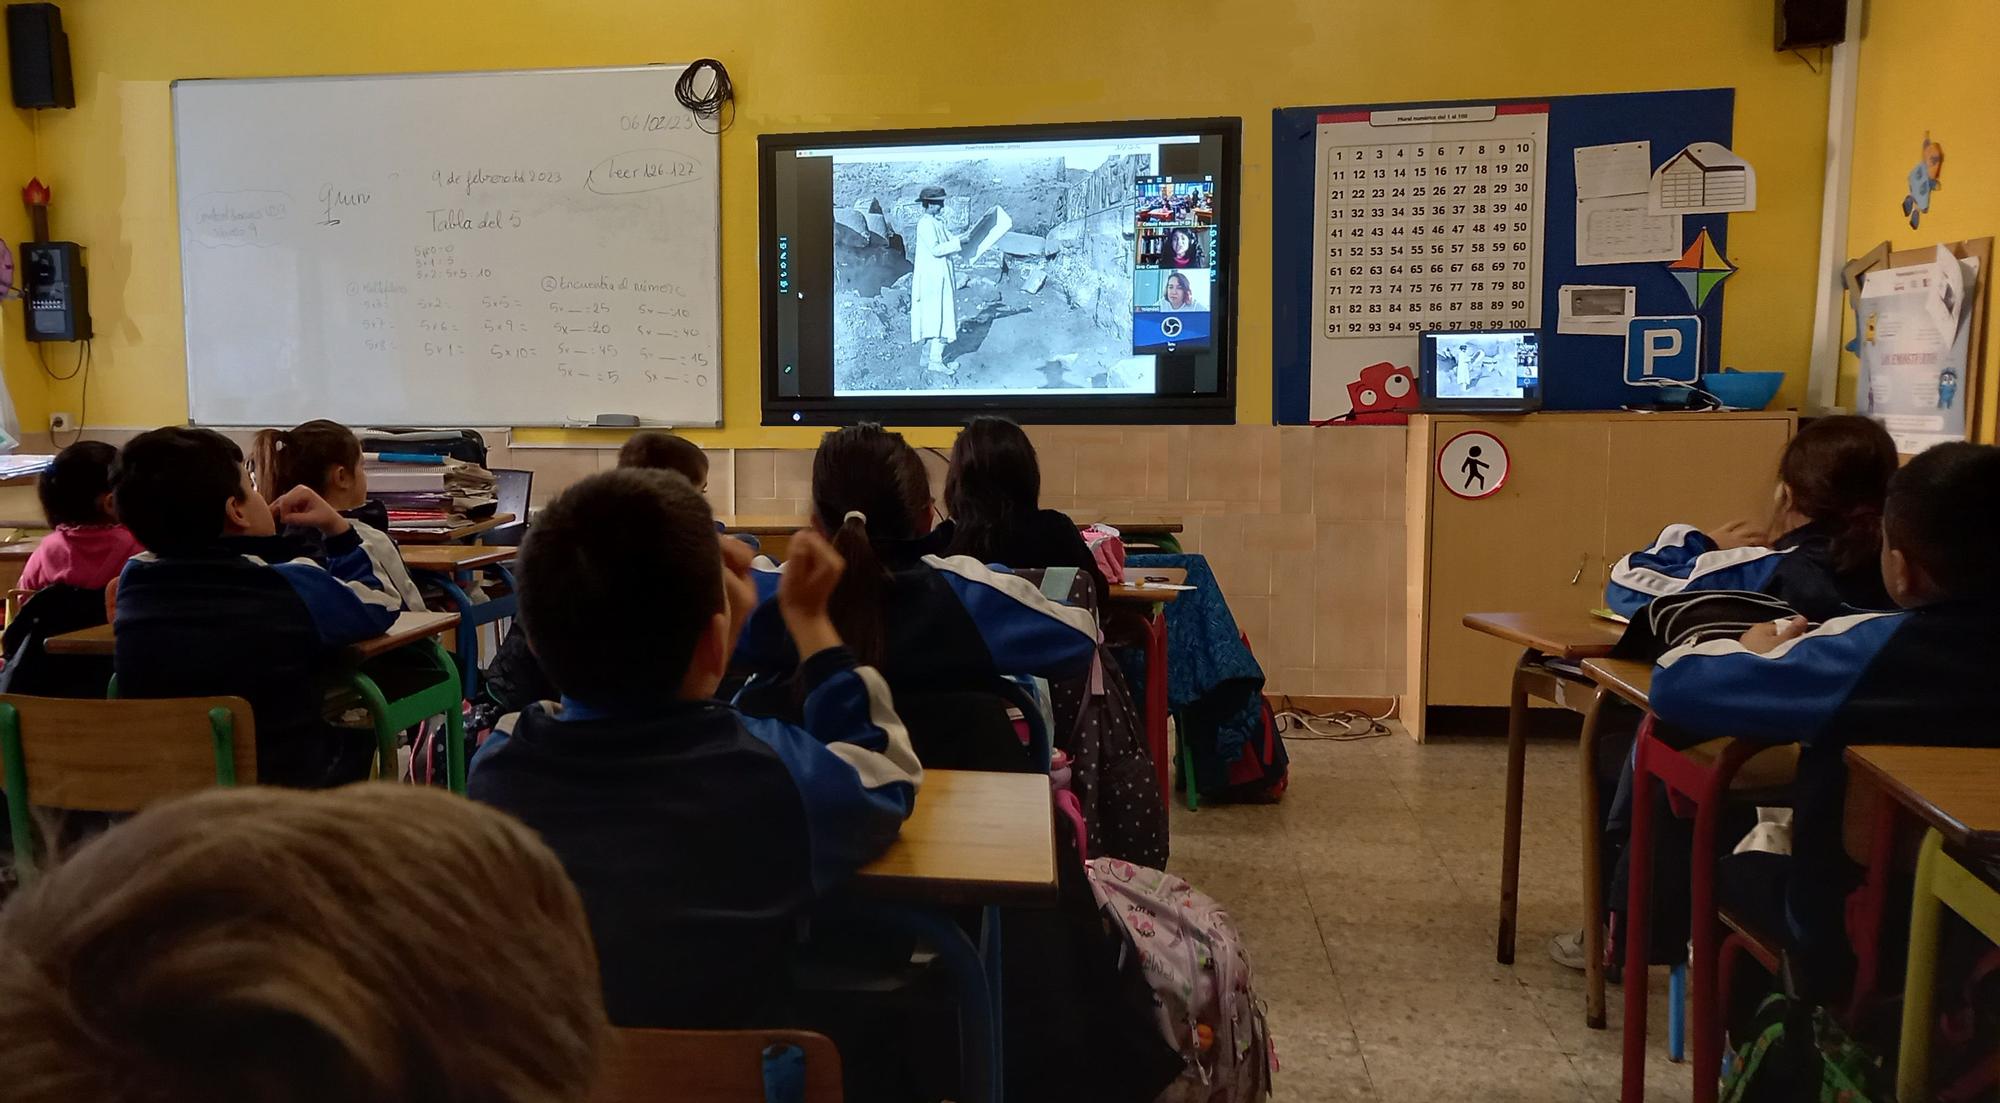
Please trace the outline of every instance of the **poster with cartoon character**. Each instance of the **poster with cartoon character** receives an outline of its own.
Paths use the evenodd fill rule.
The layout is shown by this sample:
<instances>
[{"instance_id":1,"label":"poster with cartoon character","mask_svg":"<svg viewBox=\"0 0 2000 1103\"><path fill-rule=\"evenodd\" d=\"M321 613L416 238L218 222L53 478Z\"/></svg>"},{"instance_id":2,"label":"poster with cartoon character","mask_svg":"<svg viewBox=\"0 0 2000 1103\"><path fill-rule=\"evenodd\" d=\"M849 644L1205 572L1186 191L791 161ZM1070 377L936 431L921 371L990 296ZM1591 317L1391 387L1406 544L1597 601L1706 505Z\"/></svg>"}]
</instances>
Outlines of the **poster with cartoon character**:
<instances>
[{"instance_id":1,"label":"poster with cartoon character","mask_svg":"<svg viewBox=\"0 0 2000 1103\"><path fill-rule=\"evenodd\" d=\"M1876 271L1868 275L1859 297L1859 410L1883 422L1903 455L1918 453L1936 443L1967 439L1967 389L1960 384L1966 377L1974 311L1965 308L1979 277L1978 260L1958 258L1941 249L1934 261Z\"/></svg>"}]
</instances>

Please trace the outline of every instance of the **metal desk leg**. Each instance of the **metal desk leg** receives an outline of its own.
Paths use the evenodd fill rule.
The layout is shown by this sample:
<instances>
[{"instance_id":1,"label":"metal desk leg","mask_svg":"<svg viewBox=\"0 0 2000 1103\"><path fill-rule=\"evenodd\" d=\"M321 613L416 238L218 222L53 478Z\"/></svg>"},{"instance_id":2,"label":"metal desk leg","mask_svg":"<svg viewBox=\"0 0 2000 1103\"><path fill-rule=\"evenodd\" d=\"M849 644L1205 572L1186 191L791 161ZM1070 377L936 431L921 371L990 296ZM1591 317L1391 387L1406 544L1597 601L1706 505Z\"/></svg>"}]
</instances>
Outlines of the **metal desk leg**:
<instances>
[{"instance_id":1,"label":"metal desk leg","mask_svg":"<svg viewBox=\"0 0 2000 1103\"><path fill-rule=\"evenodd\" d=\"M1163 806L1171 807L1173 779L1172 751L1169 736L1170 697L1168 671L1168 631L1164 610L1156 605L1147 623L1147 684L1146 688L1148 740L1154 757ZM1188 794L1189 807L1193 809L1196 796L1191 787Z\"/></svg>"},{"instance_id":2,"label":"metal desk leg","mask_svg":"<svg viewBox=\"0 0 2000 1103\"><path fill-rule=\"evenodd\" d=\"M1645 1093L1648 998L1654 790L1654 778L1647 736L1643 728L1634 760L1633 800L1628 841L1628 893L1625 923L1626 953L1623 981L1624 1023L1622 1041L1621 1103L1642 1103Z\"/></svg>"},{"instance_id":3,"label":"metal desk leg","mask_svg":"<svg viewBox=\"0 0 2000 1103\"><path fill-rule=\"evenodd\" d=\"M1596 762L1601 720L1610 692L1599 686L1594 692L1583 719L1578 748L1581 798L1583 937L1586 989L1586 1027L1599 1030L1606 1028L1604 950L1605 918L1602 881L1602 816Z\"/></svg>"},{"instance_id":4,"label":"metal desk leg","mask_svg":"<svg viewBox=\"0 0 2000 1103\"><path fill-rule=\"evenodd\" d=\"M1497 937L1496 961L1510 966L1515 960L1518 901L1518 884L1527 723L1528 719L1526 679L1530 669L1540 658L1540 652L1528 648L1517 665L1511 684L1509 710L1504 832L1500 886L1500 912Z\"/></svg>"}]
</instances>

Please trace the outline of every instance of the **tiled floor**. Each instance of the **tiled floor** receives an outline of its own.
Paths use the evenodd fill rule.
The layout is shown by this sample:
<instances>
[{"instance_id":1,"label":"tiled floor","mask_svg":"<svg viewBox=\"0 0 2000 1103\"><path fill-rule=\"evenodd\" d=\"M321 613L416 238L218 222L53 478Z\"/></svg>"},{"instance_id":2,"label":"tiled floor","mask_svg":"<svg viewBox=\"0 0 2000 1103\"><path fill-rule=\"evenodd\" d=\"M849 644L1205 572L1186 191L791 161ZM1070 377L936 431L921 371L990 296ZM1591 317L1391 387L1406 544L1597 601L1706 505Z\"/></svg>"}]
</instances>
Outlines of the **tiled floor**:
<instances>
[{"instance_id":1,"label":"tiled floor","mask_svg":"<svg viewBox=\"0 0 2000 1103\"><path fill-rule=\"evenodd\" d=\"M1574 744L1554 740L1531 745L1526 790L1518 953L1513 967L1496 964L1494 946L1505 757L1502 739L1415 744L1399 731L1389 737L1363 742L1291 741L1292 782L1282 804L1174 812L1171 868L1227 907L1246 937L1282 1064L1275 1097L1281 1101L1610 1103L1619 1096L1619 988L1610 989L1611 1029L1592 1032L1583 1023L1582 975L1552 963L1544 947L1550 935L1578 924L1577 786ZM1689 1070L1666 1061L1664 975L1653 983L1654 1058L1648 1075L1649 1100L1688 1098Z\"/></svg>"}]
</instances>

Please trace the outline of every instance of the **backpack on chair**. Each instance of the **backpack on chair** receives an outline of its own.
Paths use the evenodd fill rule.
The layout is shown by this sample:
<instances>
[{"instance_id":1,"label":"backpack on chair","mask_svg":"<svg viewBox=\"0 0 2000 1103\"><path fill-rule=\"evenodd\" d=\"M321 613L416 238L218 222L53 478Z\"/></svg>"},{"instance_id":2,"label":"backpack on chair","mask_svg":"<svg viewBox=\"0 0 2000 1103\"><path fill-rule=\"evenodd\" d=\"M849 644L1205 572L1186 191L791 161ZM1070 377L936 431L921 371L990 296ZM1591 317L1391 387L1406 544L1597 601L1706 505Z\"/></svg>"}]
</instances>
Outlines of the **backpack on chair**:
<instances>
[{"instance_id":1,"label":"backpack on chair","mask_svg":"<svg viewBox=\"0 0 2000 1103\"><path fill-rule=\"evenodd\" d=\"M1100 857L1087 863L1092 890L1102 913L1136 956L1154 993L1159 1028L1183 1060L1183 1072L1157 1098L1162 1103L1242 1103L1269 1096L1276 1062L1262 1003L1255 993L1249 956L1233 921L1218 904L1175 875Z\"/></svg>"}]
</instances>

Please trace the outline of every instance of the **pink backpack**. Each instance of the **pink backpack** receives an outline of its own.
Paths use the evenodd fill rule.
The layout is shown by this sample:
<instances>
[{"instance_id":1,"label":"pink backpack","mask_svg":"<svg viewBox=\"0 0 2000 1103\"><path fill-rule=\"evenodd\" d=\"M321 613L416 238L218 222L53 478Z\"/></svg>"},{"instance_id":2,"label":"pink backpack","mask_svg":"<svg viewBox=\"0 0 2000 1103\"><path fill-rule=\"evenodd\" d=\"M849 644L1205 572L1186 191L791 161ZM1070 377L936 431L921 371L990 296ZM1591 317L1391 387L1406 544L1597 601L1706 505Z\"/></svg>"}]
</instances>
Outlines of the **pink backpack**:
<instances>
[{"instance_id":1,"label":"pink backpack","mask_svg":"<svg viewBox=\"0 0 2000 1103\"><path fill-rule=\"evenodd\" d=\"M1160 1103L1242 1103L1269 1095L1277 1058L1268 1034L1263 1005L1254 992L1250 959L1232 920L1220 906L1177 876L1109 858L1096 858L1086 868L1100 912L1110 919L1138 958L1155 997L1159 1026L1170 1045L1183 1056L1184 1070L1157 1098Z\"/></svg>"},{"instance_id":2,"label":"pink backpack","mask_svg":"<svg viewBox=\"0 0 2000 1103\"><path fill-rule=\"evenodd\" d=\"M1090 550L1097 565L1108 583L1112 585L1122 584L1125 579L1126 548L1118 529L1099 523L1095 523L1080 530L1082 536Z\"/></svg>"}]
</instances>

